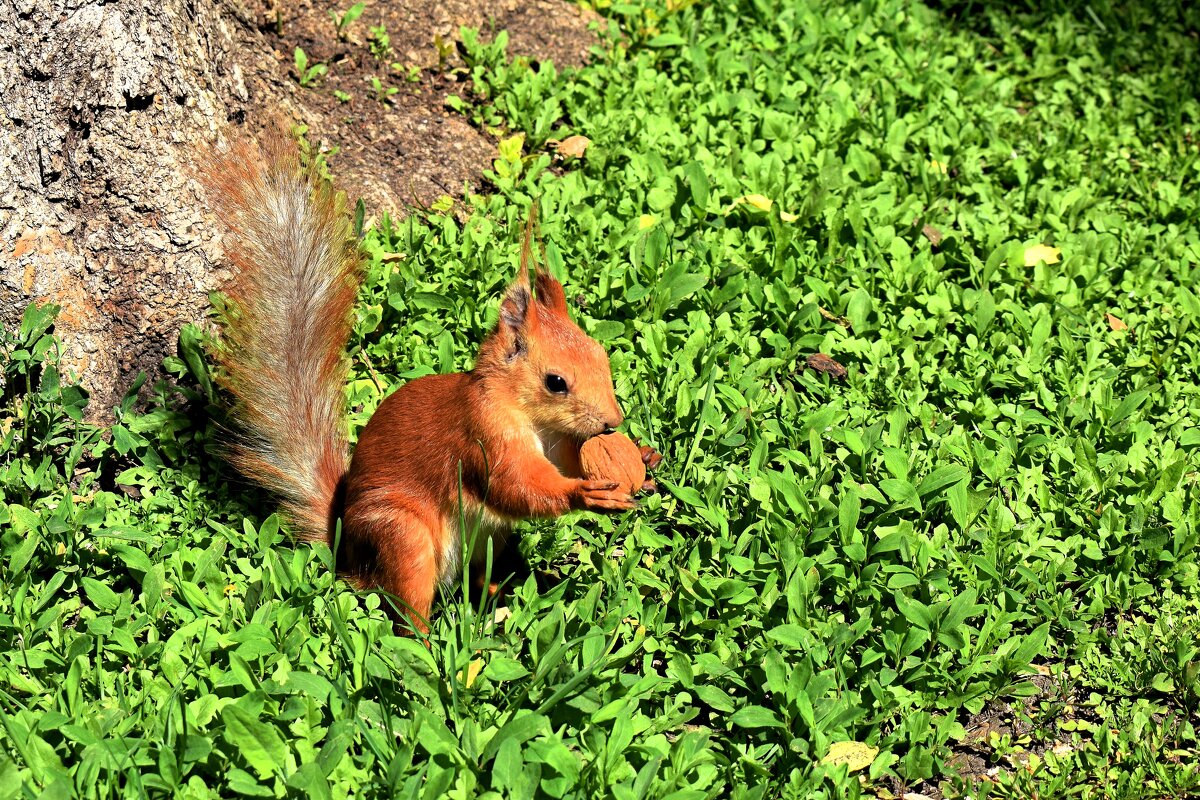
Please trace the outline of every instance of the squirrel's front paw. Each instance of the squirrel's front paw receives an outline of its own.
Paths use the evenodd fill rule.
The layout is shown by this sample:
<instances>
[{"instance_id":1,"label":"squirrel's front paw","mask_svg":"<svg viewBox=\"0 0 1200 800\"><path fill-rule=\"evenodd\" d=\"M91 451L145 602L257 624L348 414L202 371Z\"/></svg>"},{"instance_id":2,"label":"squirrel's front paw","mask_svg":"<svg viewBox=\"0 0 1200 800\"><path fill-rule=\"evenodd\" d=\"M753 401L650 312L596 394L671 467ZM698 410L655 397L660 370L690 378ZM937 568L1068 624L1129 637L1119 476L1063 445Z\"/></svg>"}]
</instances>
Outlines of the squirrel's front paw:
<instances>
[{"instance_id":1,"label":"squirrel's front paw","mask_svg":"<svg viewBox=\"0 0 1200 800\"><path fill-rule=\"evenodd\" d=\"M658 468L662 464L663 456L652 445L639 445L639 450L643 462L647 469L652 471ZM657 492L657 487L656 482L652 479L646 479L638 491L645 493L653 493Z\"/></svg>"},{"instance_id":2,"label":"squirrel's front paw","mask_svg":"<svg viewBox=\"0 0 1200 800\"><path fill-rule=\"evenodd\" d=\"M619 483L610 481L598 480L580 480L577 495L579 507L590 511L612 513L633 509L637 505L629 493L621 489Z\"/></svg>"},{"instance_id":3,"label":"squirrel's front paw","mask_svg":"<svg viewBox=\"0 0 1200 800\"><path fill-rule=\"evenodd\" d=\"M639 449L642 459L648 470L653 471L659 467L664 457L651 445L640 445Z\"/></svg>"}]
</instances>

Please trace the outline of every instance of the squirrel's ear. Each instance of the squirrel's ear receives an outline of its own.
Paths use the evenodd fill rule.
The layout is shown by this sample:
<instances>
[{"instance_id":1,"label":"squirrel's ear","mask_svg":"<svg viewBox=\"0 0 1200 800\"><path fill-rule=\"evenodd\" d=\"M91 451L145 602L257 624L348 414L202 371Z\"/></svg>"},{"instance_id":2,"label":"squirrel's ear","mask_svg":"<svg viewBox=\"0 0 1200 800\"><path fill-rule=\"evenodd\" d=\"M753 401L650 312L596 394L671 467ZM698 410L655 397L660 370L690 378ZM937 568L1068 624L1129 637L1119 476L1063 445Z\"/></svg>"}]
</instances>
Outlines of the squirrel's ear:
<instances>
[{"instance_id":1,"label":"squirrel's ear","mask_svg":"<svg viewBox=\"0 0 1200 800\"><path fill-rule=\"evenodd\" d=\"M508 288L502 301L500 315L501 323L513 329L518 329L524 326L529 314L529 308L532 295L529 274L526 263L523 259L517 277Z\"/></svg>"},{"instance_id":2,"label":"squirrel's ear","mask_svg":"<svg viewBox=\"0 0 1200 800\"><path fill-rule=\"evenodd\" d=\"M568 314L568 307L563 286L546 271L542 270L537 273L535 281L537 301L549 310L566 315Z\"/></svg>"},{"instance_id":3,"label":"squirrel's ear","mask_svg":"<svg viewBox=\"0 0 1200 800\"><path fill-rule=\"evenodd\" d=\"M523 268L514 282L508 289L501 303L497 333L504 345L504 351L507 359L511 361L524 354L527 348L526 339L530 329L536 323L536 316L530 313L532 297L527 271Z\"/></svg>"},{"instance_id":4,"label":"squirrel's ear","mask_svg":"<svg viewBox=\"0 0 1200 800\"><path fill-rule=\"evenodd\" d=\"M515 331L524 327L526 322L529 318L529 309L531 297L528 284L514 283L508 290L501 303L500 312L500 321L502 325Z\"/></svg>"}]
</instances>

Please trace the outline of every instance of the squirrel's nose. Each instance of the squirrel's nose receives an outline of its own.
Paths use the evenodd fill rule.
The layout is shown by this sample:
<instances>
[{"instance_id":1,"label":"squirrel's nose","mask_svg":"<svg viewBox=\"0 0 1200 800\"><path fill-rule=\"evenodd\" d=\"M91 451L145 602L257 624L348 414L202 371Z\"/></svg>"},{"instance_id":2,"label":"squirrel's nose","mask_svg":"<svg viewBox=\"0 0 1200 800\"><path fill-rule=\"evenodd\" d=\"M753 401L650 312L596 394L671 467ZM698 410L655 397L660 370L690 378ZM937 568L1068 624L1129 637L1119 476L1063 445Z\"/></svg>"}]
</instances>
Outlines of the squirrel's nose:
<instances>
[{"instance_id":1,"label":"squirrel's nose","mask_svg":"<svg viewBox=\"0 0 1200 800\"><path fill-rule=\"evenodd\" d=\"M623 421L623 416L619 411L614 415L603 421L605 428L604 433L611 433L615 431Z\"/></svg>"}]
</instances>

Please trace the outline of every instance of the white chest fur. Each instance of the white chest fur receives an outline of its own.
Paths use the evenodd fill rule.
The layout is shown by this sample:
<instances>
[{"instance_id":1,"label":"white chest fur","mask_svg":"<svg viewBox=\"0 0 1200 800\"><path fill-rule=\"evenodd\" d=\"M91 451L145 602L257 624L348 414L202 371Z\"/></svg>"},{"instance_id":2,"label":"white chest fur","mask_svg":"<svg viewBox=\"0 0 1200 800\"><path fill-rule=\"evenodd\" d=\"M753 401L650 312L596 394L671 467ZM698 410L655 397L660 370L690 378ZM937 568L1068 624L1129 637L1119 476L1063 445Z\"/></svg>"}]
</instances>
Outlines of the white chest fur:
<instances>
[{"instance_id":1,"label":"white chest fur","mask_svg":"<svg viewBox=\"0 0 1200 800\"><path fill-rule=\"evenodd\" d=\"M514 521L499 515L483 505L466 502L461 512L445 522L450 535L446 537L446 549L441 555L439 578L442 584L448 586L461 574L463 553L467 552L473 569L483 569L486 563L488 546L490 541L494 560L512 529Z\"/></svg>"}]
</instances>

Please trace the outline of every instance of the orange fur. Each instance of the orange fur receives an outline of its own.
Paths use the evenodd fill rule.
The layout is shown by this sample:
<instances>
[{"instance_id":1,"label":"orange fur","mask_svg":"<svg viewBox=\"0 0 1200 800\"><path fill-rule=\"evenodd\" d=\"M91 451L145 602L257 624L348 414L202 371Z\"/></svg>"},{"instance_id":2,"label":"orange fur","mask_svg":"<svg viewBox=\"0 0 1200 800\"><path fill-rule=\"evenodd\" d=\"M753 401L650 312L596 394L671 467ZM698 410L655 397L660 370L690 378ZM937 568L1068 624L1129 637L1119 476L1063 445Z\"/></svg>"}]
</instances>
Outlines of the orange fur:
<instances>
[{"instance_id":1,"label":"orange fur","mask_svg":"<svg viewBox=\"0 0 1200 800\"><path fill-rule=\"evenodd\" d=\"M581 480L578 462L579 445L584 439L620 424L622 416L613 391L607 356L596 342L587 337L551 299L530 299L528 279L520 278L507 293L497 328L484 342L473 372L422 377L397 390L380 405L359 438L346 483L342 564L366 584L380 585L399 596L421 618L428 619L434 584L456 576L464 535L477 526L481 535L504 536L513 523L524 518L557 516L575 508L614 511L630 508L633 500L608 483ZM570 382L567 396L552 395L544 386L544 375L555 370ZM461 531L460 512L469 531ZM373 522L386 516L391 524Z\"/></svg>"},{"instance_id":2,"label":"orange fur","mask_svg":"<svg viewBox=\"0 0 1200 800\"><path fill-rule=\"evenodd\" d=\"M482 344L474 371L412 380L383 401L362 432L348 469L342 392L346 374L344 351L361 266L345 218L332 193L299 170L293 147L277 141L268 145L262 162L244 148L214 162L208 183L234 235L230 256L240 272L231 294L237 309L225 332L219 359L226 372L225 385L239 400L233 414L245 431L233 460L248 476L279 493L302 538L328 540L339 513L343 521L339 569L366 588L380 587L401 599L415 628L426 629L437 583L456 576L467 532L503 537L517 519L556 516L575 508L609 512L633 508L633 499L610 482L583 480L579 467L579 447L584 439L615 427L622 422L605 350L571 321L562 285L545 273L530 281L528 270L533 219L527 229L521 272L502 300L497 326Z\"/></svg>"}]
</instances>

